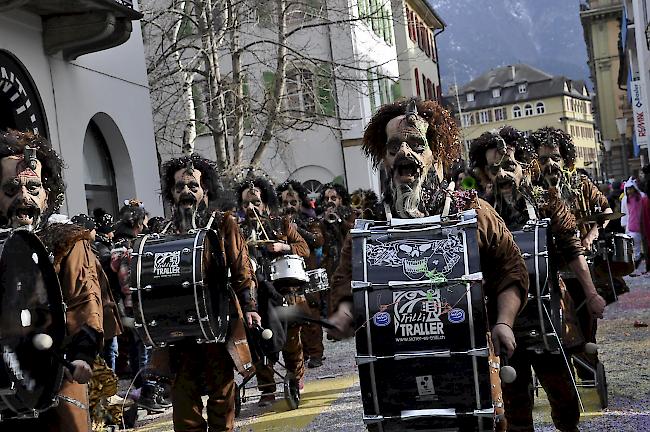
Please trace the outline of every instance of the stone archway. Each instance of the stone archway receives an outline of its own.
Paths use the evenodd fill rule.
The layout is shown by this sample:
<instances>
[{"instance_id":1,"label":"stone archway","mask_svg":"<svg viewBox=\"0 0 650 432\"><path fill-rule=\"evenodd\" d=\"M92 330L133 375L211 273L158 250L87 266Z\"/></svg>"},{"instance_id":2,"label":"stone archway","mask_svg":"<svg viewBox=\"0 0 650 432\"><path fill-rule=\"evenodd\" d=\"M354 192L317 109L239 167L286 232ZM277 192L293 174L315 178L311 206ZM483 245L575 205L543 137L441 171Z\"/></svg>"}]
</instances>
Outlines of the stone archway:
<instances>
[{"instance_id":1,"label":"stone archway","mask_svg":"<svg viewBox=\"0 0 650 432\"><path fill-rule=\"evenodd\" d=\"M132 161L125 141L122 134L117 125L108 114L101 112L94 115L90 120L84 141L84 164L90 164L92 157L97 168L93 175L85 174L86 182L90 179L91 183L86 183L86 201L90 207L92 195L105 202L112 192L114 194L115 212L119 209L120 200L136 197L135 185ZM88 208L88 212L92 212L93 208ZM90 190L97 192L89 194ZM85 169L91 168L88 165Z\"/></svg>"}]
</instances>

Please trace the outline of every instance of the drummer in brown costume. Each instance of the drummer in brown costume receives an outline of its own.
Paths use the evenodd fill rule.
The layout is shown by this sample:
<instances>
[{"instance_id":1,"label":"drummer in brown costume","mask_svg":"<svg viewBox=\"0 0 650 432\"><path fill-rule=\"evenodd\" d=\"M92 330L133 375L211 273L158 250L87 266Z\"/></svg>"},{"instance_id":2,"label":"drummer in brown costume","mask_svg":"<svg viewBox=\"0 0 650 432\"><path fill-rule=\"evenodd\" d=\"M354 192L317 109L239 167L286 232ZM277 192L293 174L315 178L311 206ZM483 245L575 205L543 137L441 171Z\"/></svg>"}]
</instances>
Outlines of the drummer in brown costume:
<instances>
[{"instance_id":1,"label":"drummer in brown costume","mask_svg":"<svg viewBox=\"0 0 650 432\"><path fill-rule=\"evenodd\" d=\"M235 218L229 213L212 212L211 203L217 199L217 164L195 154L170 160L163 165L163 198L173 206L173 226L170 231L182 234L192 229L204 227L209 223L211 216L215 216L211 226L219 235L226 265L231 273L230 280L234 293L230 294L231 306L230 327L226 344L214 343L198 344L190 340L175 345L169 349L170 361L174 375L172 387L172 397L174 430L187 432L210 431L233 431L235 412L235 392L234 369L246 377L253 371L244 325L252 326L261 322L257 313L256 286L245 242L240 232ZM207 392L208 397L207 406L207 423L202 414L203 406L202 397ZM154 364L156 355L154 350Z\"/></svg>"},{"instance_id":2,"label":"drummer in brown costume","mask_svg":"<svg viewBox=\"0 0 650 432\"><path fill-rule=\"evenodd\" d=\"M540 167L540 175L537 183L545 188L554 187L558 189L560 197L571 210L578 220L587 216L598 213L607 214L612 213L608 200L587 176L578 172L575 167L576 157L576 147L570 135L563 131L555 128L547 127L536 131L531 135L530 140L538 154L538 160ZM577 313L579 323L586 341L596 343L597 321L592 315L588 307L579 307ZM581 242L587 253L591 252L592 246L599 236L599 224L577 223ZM577 306L581 305L589 299L585 295L579 280L575 278L565 278L566 285ZM594 367L598 361L597 354L578 353L578 355ZM623 279L619 277L613 279L614 284L624 293L627 287ZM594 279L601 279L599 285L609 286L609 275L602 275L598 276L593 274ZM576 370L580 376L589 379L594 379L579 366ZM607 226L607 220L602 224L603 228Z\"/></svg>"},{"instance_id":3,"label":"drummer in brown costume","mask_svg":"<svg viewBox=\"0 0 650 432\"><path fill-rule=\"evenodd\" d=\"M8 421L0 424L10 430L67 431L90 431L88 390L87 383L92 375L91 364L103 345L103 316L101 292L97 274L96 259L91 250L91 240L88 231L71 224L47 224L48 217L58 209L63 201L65 188L62 177L63 162L45 138L28 133L10 131L0 134L0 160L1 174L0 215L6 218L7 227L12 228L30 225L38 230L38 234L54 257L54 266L59 278L64 301L67 307L66 316L67 334L63 349L75 369L72 373L64 367L65 378L59 392L59 404L32 420ZM36 152L26 151L27 146Z\"/></svg>"},{"instance_id":4,"label":"drummer in brown costume","mask_svg":"<svg viewBox=\"0 0 650 432\"><path fill-rule=\"evenodd\" d=\"M456 124L448 112L432 101L417 101L413 99L382 106L371 120L364 134L363 149L377 167L382 161L387 174L384 201L389 212L399 218L412 218L442 214L449 193L442 173L458 158L460 150ZM512 236L501 219L488 203L468 193L454 194L452 214L456 211L471 208L476 211L478 227L478 242L485 293L488 299L488 310L492 339L496 353L505 351L511 356L517 346L512 329L516 315L525 303L528 286L528 277L526 267ZM333 306L336 311L329 319L338 327L338 336L349 336L353 334L351 281L352 277L352 243L349 236L342 252L341 262L333 278Z\"/></svg>"},{"instance_id":5,"label":"drummer in brown costume","mask_svg":"<svg viewBox=\"0 0 650 432\"><path fill-rule=\"evenodd\" d=\"M283 214L291 219L296 225L297 231L309 246L310 254L309 258L305 260L307 270L319 269L322 256L322 248L324 241L322 223L318 220L308 197L306 188L296 180L289 180L279 185L276 189ZM316 323L306 323L302 325L300 335L305 359L309 368L316 368L322 366L324 348L322 327ZM322 309L326 302L321 296L326 297L328 292L315 292L306 295L309 315L316 320L328 314Z\"/></svg>"},{"instance_id":6,"label":"drummer in brown costume","mask_svg":"<svg viewBox=\"0 0 650 432\"><path fill-rule=\"evenodd\" d=\"M555 190L545 193L538 188L534 190L531 183L531 164L537 155L523 134L512 127L507 126L493 132L486 132L473 142L470 151L470 162L474 173L483 185L492 183L494 192L494 207L511 230L521 230L528 220L546 218L551 220L550 230L553 236L554 257L559 255L582 275L583 280L590 281L589 274L579 240L575 235L575 219L568 208L558 196ZM556 427L563 432L576 431L580 415L578 398L565 360L562 355L544 351L537 353L524 342L519 342L510 363L518 372L515 382L503 385L504 398L510 431L533 431L532 409L533 405L529 391L532 367L545 390L551 406L552 417ZM569 348L581 345L584 341L575 321L575 313L571 299L560 280L560 289L563 294L562 307L566 323L563 342ZM596 293L590 306L594 315L601 317L605 302ZM592 283L587 288L592 295L596 291Z\"/></svg>"},{"instance_id":7,"label":"drummer in brown costume","mask_svg":"<svg viewBox=\"0 0 650 432\"><path fill-rule=\"evenodd\" d=\"M308 245L298 232L296 224L286 217L277 217L278 203L276 194L270 182L262 177L245 180L238 188L237 193L240 208L245 212L245 219L242 223L242 229L251 249L250 254L256 261L258 267L257 274L261 297L271 291L277 291L288 305L302 305L306 303L305 296L299 293L301 287L280 285L278 281L270 283L270 264L273 259L289 254L297 255L306 259L311 255ZM285 344L282 351L287 373L291 373L301 391L303 386L304 366L303 348L300 337L301 325L292 322L288 327ZM258 405L263 406L270 404L274 399L275 384L272 364L266 365L256 364L258 386L263 393Z\"/></svg>"}]
</instances>

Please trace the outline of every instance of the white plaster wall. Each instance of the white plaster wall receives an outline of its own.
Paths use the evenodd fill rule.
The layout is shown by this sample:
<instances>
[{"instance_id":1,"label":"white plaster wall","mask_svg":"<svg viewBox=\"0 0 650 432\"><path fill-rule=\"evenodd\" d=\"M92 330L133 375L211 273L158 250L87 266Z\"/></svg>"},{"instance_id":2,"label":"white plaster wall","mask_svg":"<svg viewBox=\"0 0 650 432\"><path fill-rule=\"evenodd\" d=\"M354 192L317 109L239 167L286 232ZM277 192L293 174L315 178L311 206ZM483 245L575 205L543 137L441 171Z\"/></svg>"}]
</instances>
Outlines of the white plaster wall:
<instances>
[{"instance_id":1,"label":"white plaster wall","mask_svg":"<svg viewBox=\"0 0 650 432\"><path fill-rule=\"evenodd\" d=\"M378 171L373 168L371 162L363 153L360 146L344 147L345 159L348 176L348 190L352 191L359 188L367 189L371 189L380 195L380 180Z\"/></svg>"},{"instance_id":2,"label":"white plaster wall","mask_svg":"<svg viewBox=\"0 0 650 432\"><path fill-rule=\"evenodd\" d=\"M43 51L40 17L19 11L0 14L0 48L8 50L22 62L32 77L43 101L48 123L50 140L66 161L65 179L67 186L66 201L61 211L72 215L87 211L83 175L83 145L86 128L91 118L99 113L104 113L113 120L119 131L105 137L114 163L118 193L118 203L127 198L136 197L144 202L146 207L153 215L162 214L162 206L159 197L159 178L153 131L153 124L139 22L133 22L133 32L128 42L119 47L84 56L72 62L65 62L60 55L46 56ZM125 145L115 144L122 136Z\"/></svg>"}]
</instances>

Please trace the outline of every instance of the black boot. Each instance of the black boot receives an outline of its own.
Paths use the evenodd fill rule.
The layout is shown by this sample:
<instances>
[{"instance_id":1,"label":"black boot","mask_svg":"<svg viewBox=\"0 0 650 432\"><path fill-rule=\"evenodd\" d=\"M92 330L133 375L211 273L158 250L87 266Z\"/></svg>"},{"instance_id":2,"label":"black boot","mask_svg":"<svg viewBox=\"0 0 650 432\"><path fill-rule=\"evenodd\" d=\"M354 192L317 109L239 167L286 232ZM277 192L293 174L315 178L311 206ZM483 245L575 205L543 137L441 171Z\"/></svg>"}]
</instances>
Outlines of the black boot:
<instances>
[{"instance_id":1,"label":"black boot","mask_svg":"<svg viewBox=\"0 0 650 432\"><path fill-rule=\"evenodd\" d=\"M149 414L154 413L163 413L166 408L159 403L160 394L162 393L161 388L155 381L145 381L142 388L140 397L138 401L138 406L147 410Z\"/></svg>"}]
</instances>

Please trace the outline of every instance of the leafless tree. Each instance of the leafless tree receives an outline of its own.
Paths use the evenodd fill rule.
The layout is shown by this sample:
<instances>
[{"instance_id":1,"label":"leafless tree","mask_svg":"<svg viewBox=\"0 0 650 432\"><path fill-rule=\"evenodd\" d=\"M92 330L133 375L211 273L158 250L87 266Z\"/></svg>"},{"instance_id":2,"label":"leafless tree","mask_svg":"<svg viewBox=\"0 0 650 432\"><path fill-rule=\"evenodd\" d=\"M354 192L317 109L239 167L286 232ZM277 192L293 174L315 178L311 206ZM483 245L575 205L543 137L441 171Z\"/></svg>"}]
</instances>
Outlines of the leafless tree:
<instances>
[{"instance_id":1,"label":"leafless tree","mask_svg":"<svg viewBox=\"0 0 650 432\"><path fill-rule=\"evenodd\" d=\"M308 130L314 126L325 127L333 133L340 133L342 116L336 102L336 86L353 88L360 93L367 93L368 71L352 56L337 59L313 48L315 44L309 36L313 32L331 31L359 20L380 19L388 0L374 2L376 8L354 19L350 18L347 1L301 0L150 0L143 2L143 33L147 49L148 69L156 127L156 137L159 147L178 148L181 140L183 152L194 152L197 136L207 134L211 136L217 161L220 167L257 166L265 158L282 157L282 148L287 144L285 131ZM272 142L277 154L269 155ZM262 80L256 79L264 71Z\"/></svg>"}]
</instances>

